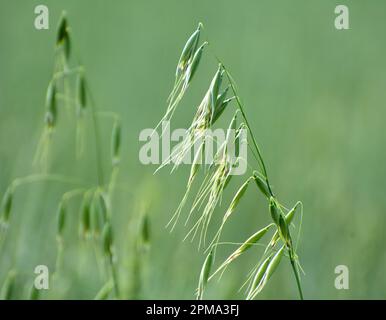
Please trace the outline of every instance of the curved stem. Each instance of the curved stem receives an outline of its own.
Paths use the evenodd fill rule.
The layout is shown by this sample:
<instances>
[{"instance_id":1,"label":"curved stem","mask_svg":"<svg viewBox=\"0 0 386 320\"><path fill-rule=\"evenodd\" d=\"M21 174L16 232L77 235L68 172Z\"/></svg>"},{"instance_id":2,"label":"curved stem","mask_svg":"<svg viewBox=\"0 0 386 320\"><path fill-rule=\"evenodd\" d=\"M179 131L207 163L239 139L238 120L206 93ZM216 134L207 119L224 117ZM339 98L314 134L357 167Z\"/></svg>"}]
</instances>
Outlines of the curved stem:
<instances>
[{"instance_id":1,"label":"curved stem","mask_svg":"<svg viewBox=\"0 0 386 320\"><path fill-rule=\"evenodd\" d=\"M274 196L269 182L266 168L262 155L252 131L247 118L242 104L240 100L239 96L235 87L234 82L232 78L227 70L223 64L223 66L224 70L230 84L232 90L235 96L236 101L239 109L240 110L252 139L253 144L256 150L257 155L259 159L259 161L258 162L263 172L267 185L269 192L271 196Z\"/></svg>"}]
</instances>

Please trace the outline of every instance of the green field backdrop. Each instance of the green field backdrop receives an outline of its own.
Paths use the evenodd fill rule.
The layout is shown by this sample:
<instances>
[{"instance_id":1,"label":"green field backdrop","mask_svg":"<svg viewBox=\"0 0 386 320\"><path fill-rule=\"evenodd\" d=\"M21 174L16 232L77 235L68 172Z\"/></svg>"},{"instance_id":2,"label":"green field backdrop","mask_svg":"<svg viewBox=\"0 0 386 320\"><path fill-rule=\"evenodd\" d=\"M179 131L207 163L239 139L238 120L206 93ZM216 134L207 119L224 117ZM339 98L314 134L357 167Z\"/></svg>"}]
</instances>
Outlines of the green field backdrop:
<instances>
[{"instance_id":1,"label":"green field backdrop","mask_svg":"<svg viewBox=\"0 0 386 320\"><path fill-rule=\"evenodd\" d=\"M71 29L73 56L85 66L88 81L98 108L119 113L122 118L122 156L117 189L113 201L113 218L120 279L126 298L165 299L193 299L204 254L197 249L197 242L181 242L188 229L181 222L172 234L164 227L182 198L190 167L181 168L171 176L168 167L153 176L156 166L140 164L138 157L141 144L137 139L141 130L154 127L166 110L166 100L174 82L174 70L184 43L200 21L204 24L203 38L211 41L195 80L177 112L173 124L174 129L188 126L217 66L215 56L220 57L235 78L255 135L263 152L275 191L289 207L300 199L304 205L304 215L298 253L305 273L302 277L305 297L315 299L386 299L386 232L386 136L385 131L386 107L386 2L381 0L362 1L302 0L199 1L190 0L102 1L98 0L66 1L0 1L0 197L15 178L37 172L33 159L43 126L45 92L52 74L56 29L62 10L66 10ZM44 264L54 271L57 251L56 234L56 210L61 194L72 186L46 182L23 186L15 193L10 225L0 252L0 286L11 268L17 271L16 286L11 298L26 299L34 277L34 266ZM105 281L96 266L93 247L78 238L78 203L74 201L66 230L63 261L60 271L41 298L92 299ZM95 159L92 144L80 160L75 157L74 126L66 112L59 111L62 119L55 134L49 171L81 179L87 183L95 183ZM270 221L267 203L252 192L248 192L224 231L223 241L239 242ZM221 299L243 299L244 291L239 289L253 265L257 263L263 249L256 248L231 265L220 280L209 283L204 298ZM259 298L296 299L297 292L289 261L285 259ZM150 220L150 248L142 257L138 269L131 264L135 256L136 218L146 211ZM337 31L334 26L334 7L339 4L347 4L350 11L350 30ZM43 3L49 7L50 30L35 30L34 25L34 7ZM349 290L336 290L334 268L345 264L350 270ZM111 122L101 125L104 162L109 163ZM237 183L225 193L222 206L215 212L217 217L221 216L237 187ZM223 245L219 250L218 259L223 258L236 247Z\"/></svg>"}]
</instances>

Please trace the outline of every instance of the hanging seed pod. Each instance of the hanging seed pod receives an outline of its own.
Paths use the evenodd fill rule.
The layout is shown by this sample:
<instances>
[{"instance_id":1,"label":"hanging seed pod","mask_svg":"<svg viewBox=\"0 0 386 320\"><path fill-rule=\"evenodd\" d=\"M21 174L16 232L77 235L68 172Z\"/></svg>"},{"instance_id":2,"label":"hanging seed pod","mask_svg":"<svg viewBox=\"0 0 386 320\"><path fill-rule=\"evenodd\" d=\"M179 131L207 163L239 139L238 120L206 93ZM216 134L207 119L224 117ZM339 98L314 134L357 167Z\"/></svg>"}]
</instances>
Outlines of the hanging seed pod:
<instances>
[{"instance_id":1,"label":"hanging seed pod","mask_svg":"<svg viewBox=\"0 0 386 320\"><path fill-rule=\"evenodd\" d=\"M209 276L213 260L213 251L210 251L204 262L203 267L202 267L199 279L199 283L197 291L197 300L202 300L203 296L204 290L206 286Z\"/></svg>"},{"instance_id":2,"label":"hanging seed pod","mask_svg":"<svg viewBox=\"0 0 386 320\"><path fill-rule=\"evenodd\" d=\"M264 288L268 281L276 270L280 262L284 252L285 246L282 246L280 250L272 257L269 262L265 272L257 287L249 294L249 299L253 299L256 295L260 293L263 288Z\"/></svg>"},{"instance_id":3,"label":"hanging seed pod","mask_svg":"<svg viewBox=\"0 0 386 320\"><path fill-rule=\"evenodd\" d=\"M285 218L283 214L282 213L279 217L279 233L285 243L289 245L290 243L290 235L288 225Z\"/></svg>"},{"instance_id":4,"label":"hanging seed pod","mask_svg":"<svg viewBox=\"0 0 386 320\"><path fill-rule=\"evenodd\" d=\"M281 248L275 255L272 259L267 268L266 275L264 281L266 283L273 274L277 268L280 262L284 252L285 246L282 246Z\"/></svg>"},{"instance_id":5,"label":"hanging seed pod","mask_svg":"<svg viewBox=\"0 0 386 320\"><path fill-rule=\"evenodd\" d=\"M111 226L109 222L106 222L104 226L102 234L103 248L104 252L106 256L112 256L112 250L111 252L112 246L112 230Z\"/></svg>"},{"instance_id":6,"label":"hanging seed pod","mask_svg":"<svg viewBox=\"0 0 386 320\"><path fill-rule=\"evenodd\" d=\"M121 136L121 129L120 125L118 121L117 120L114 124L112 132L111 145L112 161L112 165L115 166L119 164L120 160L120 156Z\"/></svg>"},{"instance_id":7,"label":"hanging seed pod","mask_svg":"<svg viewBox=\"0 0 386 320\"><path fill-rule=\"evenodd\" d=\"M234 254L232 254L232 257L236 256L236 257L243 253L249 249L255 244L265 235L272 225L272 223L264 228L258 231L251 236L236 250Z\"/></svg>"},{"instance_id":8,"label":"hanging seed pod","mask_svg":"<svg viewBox=\"0 0 386 320\"><path fill-rule=\"evenodd\" d=\"M247 296L247 300L251 299L253 294L258 286L261 284L263 277L265 274L268 266L271 260L272 256L271 254L270 256L263 261L256 272L251 284L251 286L249 292Z\"/></svg>"},{"instance_id":9,"label":"hanging seed pod","mask_svg":"<svg viewBox=\"0 0 386 320\"><path fill-rule=\"evenodd\" d=\"M249 184L250 178L248 178L239 189L232 200L232 201L225 215L224 216L223 221L224 223L233 212L237 206L241 199L245 193L247 189Z\"/></svg>"},{"instance_id":10,"label":"hanging seed pod","mask_svg":"<svg viewBox=\"0 0 386 320\"><path fill-rule=\"evenodd\" d=\"M9 220L10 215L12 207L13 199L13 192L12 188L8 188L3 198L1 208L1 217L4 223L7 223Z\"/></svg>"},{"instance_id":11,"label":"hanging seed pod","mask_svg":"<svg viewBox=\"0 0 386 320\"><path fill-rule=\"evenodd\" d=\"M210 88L210 99L209 108L211 111L211 119L212 121L215 110L217 102L218 94L221 85L222 79L222 75L223 73L221 64L219 64L218 69L211 83Z\"/></svg>"},{"instance_id":12,"label":"hanging seed pod","mask_svg":"<svg viewBox=\"0 0 386 320\"><path fill-rule=\"evenodd\" d=\"M258 231L251 236L237 249L230 255L228 257L213 274L212 276L213 276L222 270L241 255L242 254L248 250L254 245L265 235L272 225L272 223L264 228Z\"/></svg>"},{"instance_id":13,"label":"hanging seed pod","mask_svg":"<svg viewBox=\"0 0 386 320\"><path fill-rule=\"evenodd\" d=\"M212 124L214 124L219 118L224 111L226 107L228 104L232 99L225 99L228 91L229 89L229 87L228 87L219 95L218 95L216 104L213 115L212 120Z\"/></svg>"},{"instance_id":14,"label":"hanging seed pod","mask_svg":"<svg viewBox=\"0 0 386 320\"><path fill-rule=\"evenodd\" d=\"M218 94L216 102L215 111L221 107L226 100L226 96L227 96L229 90L229 86L226 88L225 89L221 94Z\"/></svg>"},{"instance_id":15,"label":"hanging seed pod","mask_svg":"<svg viewBox=\"0 0 386 320\"><path fill-rule=\"evenodd\" d=\"M67 32L68 27L67 20L64 14L63 14L59 23L59 25L57 33L57 42L56 40L57 45L58 45L62 44L65 40Z\"/></svg>"},{"instance_id":16,"label":"hanging seed pod","mask_svg":"<svg viewBox=\"0 0 386 320\"><path fill-rule=\"evenodd\" d=\"M280 215L279 210L277 207L277 205L275 199L272 197L270 197L270 199L269 208L272 219L278 227L279 223L279 219Z\"/></svg>"},{"instance_id":17,"label":"hanging seed pod","mask_svg":"<svg viewBox=\"0 0 386 320\"><path fill-rule=\"evenodd\" d=\"M78 114L85 110L87 103L86 87L85 80L83 74L79 74L77 82L77 96Z\"/></svg>"},{"instance_id":18,"label":"hanging seed pod","mask_svg":"<svg viewBox=\"0 0 386 320\"><path fill-rule=\"evenodd\" d=\"M299 201L286 215L286 221L289 226L291 224L293 219L296 212L296 210L298 206L300 203Z\"/></svg>"},{"instance_id":19,"label":"hanging seed pod","mask_svg":"<svg viewBox=\"0 0 386 320\"><path fill-rule=\"evenodd\" d=\"M299 206L299 201L286 215L285 217L287 226L289 227L294 217L298 204ZM279 233L280 232L276 231L272 238L270 242L270 245L271 247L275 246L280 237Z\"/></svg>"},{"instance_id":20,"label":"hanging seed pod","mask_svg":"<svg viewBox=\"0 0 386 320\"><path fill-rule=\"evenodd\" d=\"M185 86L187 86L191 81L197 69L201 59L202 54L204 47L209 43L205 42L196 50L191 62L188 67L186 74L185 82Z\"/></svg>"},{"instance_id":21,"label":"hanging seed pod","mask_svg":"<svg viewBox=\"0 0 386 320\"><path fill-rule=\"evenodd\" d=\"M266 182L255 173L254 174L254 179L256 184L259 189L263 194L265 197L270 198L270 195Z\"/></svg>"},{"instance_id":22,"label":"hanging seed pod","mask_svg":"<svg viewBox=\"0 0 386 320\"><path fill-rule=\"evenodd\" d=\"M65 15L63 15L59 24L58 30L57 33L57 39L56 44L59 46L63 46L66 59L68 60L68 59L70 55L70 40L68 24Z\"/></svg>"},{"instance_id":23,"label":"hanging seed pod","mask_svg":"<svg viewBox=\"0 0 386 320\"><path fill-rule=\"evenodd\" d=\"M56 125L57 117L56 95L56 87L55 83L51 81L48 87L46 97L46 110L45 121L48 127L52 128Z\"/></svg>"},{"instance_id":24,"label":"hanging seed pod","mask_svg":"<svg viewBox=\"0 0 386 320\"><path fill-rule=\"evenodd\" d=\"M183 49L177 66L176 74L176 78L178 78L180 74L184 72L195 51L196 51L199 40L202 25L200 22L196 31L190 36Z\"/></svg>"},{"instance_id":25,"label":"hanging seed pod","mask_svg":"<svg viewBox=\"0 0 386 320\"><path fill-rule=\"evenodd\" d=\"M66 220L66 204L62 201L61 201L58 208L57 219L57 236L60 238L62 238Z\"/></svg>"},{"instance_id":26,"label":"hanging seed pod","mask_svg":"<svg viewBox=\"0 0 386 320\"><path fill-rule=\"evenodd\" d=\"M286 219L284 215L278 207L276 201L272 196L270 199L270 205L269 205L271 216L278 228L279 234L283 241L287 244L289 244L290 238L290 236L288 226Z\"/></svg>"}]
</instances>

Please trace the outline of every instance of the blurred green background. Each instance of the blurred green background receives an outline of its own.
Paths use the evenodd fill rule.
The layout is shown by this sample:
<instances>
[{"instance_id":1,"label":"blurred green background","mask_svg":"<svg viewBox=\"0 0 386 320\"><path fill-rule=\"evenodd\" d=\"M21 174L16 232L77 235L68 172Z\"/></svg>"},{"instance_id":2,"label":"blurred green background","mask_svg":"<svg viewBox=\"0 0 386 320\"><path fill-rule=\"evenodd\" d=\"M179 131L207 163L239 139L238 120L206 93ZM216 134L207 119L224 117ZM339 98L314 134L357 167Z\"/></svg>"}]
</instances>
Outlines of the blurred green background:
<instances>
[{"instance_id":1,"label":"blurred green background","mask_svg":"<svg viewBox=\"0 0 386 320\"><path fill-rule=\"evenodd\" d=\"M173 127L180 128L188 125L216 67L215 55L221 58L235 78L268 167L270 178L280 199L289 206L301 199L304 205L302 236L298 251L306 275L302 277L305 297L315 299L386 298L385 212L386 208L385 130L386 72L386 46L384 32L386 25L386 5L385 1L277 0L223 1L122 1L10 1L0 0L0 196L14 178L36 172L32 160L43 125L45 91L52 74L56 27L62 10L67 10L75 56L85 65L88 79L98 108L117 112L122 116L123 148L118 190L115 195L113 224L120 264L119 274L126 289L135 281L139 287L134 298L163 299L193 299L204 254L197 250L197 242L181 242L186 230L181 222L171 235L164 227L181 199L190 168L182 168L171 176L167 168L154 176L155 165L143 166L138 159L139 148L138 136L141 129L154 127L165 111L166 100L173 83L175 66L184 43L200 21L205 25L204 37L210 40L210 48L205 52L200 70L176 115ZM22 187L16 191L10 226L0 254L0 285L10 269L18 270L17 287L13 298L26 298L34 277L33 268L40 263L55 268L56 246L56 207L62 193L71 187L52 183L37 183ZM75 202L72 219L66 231L63 270L43 298L92 299L103 283L95 265L92 248L78 239L77 212ZM68 122L58 127L55 134L50 171L76 177L91 183L95 180L95 158L92 151L76 161L74 149L73 126ZM225 241L240 241L270 221L266 201L249 191L223 235ZM254 249L230 266L220 281L209 283L205 297L216 299L242 299L244 291L238 292L249 271L260 257L261 249ZM131 243L136 234L129 224L144 206L151 220L151 245L139 273L130 267ZM297 299L296 287L289 263L286 259L259 298ZM350 11L350 30L339 31L334 28L334 7L339 4L347 4ZM50 29L38 31L34 27L34 7L43 3L49 7ZM350 273L350 290L338 290L334 287L335 267L342 264L348 266ZM105 160L108 168L110 126L102 125ZM221 215L237 186L224 196L224 204L215 214ZM234 246L223 246L218 258L228 255Z\"/></svg>"}]
</instances>

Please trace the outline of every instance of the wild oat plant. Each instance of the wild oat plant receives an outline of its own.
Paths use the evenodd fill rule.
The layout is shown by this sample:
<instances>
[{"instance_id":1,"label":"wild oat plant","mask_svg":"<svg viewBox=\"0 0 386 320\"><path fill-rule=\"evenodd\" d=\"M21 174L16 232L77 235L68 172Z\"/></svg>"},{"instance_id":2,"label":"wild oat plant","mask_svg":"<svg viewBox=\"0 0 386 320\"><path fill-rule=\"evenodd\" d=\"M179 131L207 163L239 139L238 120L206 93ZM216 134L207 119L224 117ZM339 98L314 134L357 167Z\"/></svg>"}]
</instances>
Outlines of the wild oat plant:
<instances>
[{"instance_id":1,"label":"wild oat plant","mask_svg":"<svg viewBox=\"0 0 386 320\"><path fill-rule=\"evenodd\" d=\"M104 283L99 292L95 294L95 299L120 298L125 297L120 287L118 260L114 244L114 233L111 220L113 208L111 198L115 188L119 169L121 142L121 121L119 115L108 111L98 111L94 101L88 84L84 67L80 65L71 66L73 51L68 21L64 13L58 27L55 50L55 60L52 78L48 85L45 104L46 111L44 116L45 124L38 144L34 161L38 168L38 172L25 177L15 179L8 188L3 198L1 209L0 247L4 241L8 232L12 231L12 222L11 215L14 196L20 186L38 182L50 181L67 185L76 185L80 187L66 191L62 196L57 208L57 257L56 268L52 274L50 282L54 283L51 287L55 290L56 279L60 277L62 265L62 256L65 246L64 231L67 225L69 215L77 215L79 231L71 230L72 236L90 244L95 249L96 261L106 271L101 273L105 276ZM78 161L82 160L82 156L85 151L89 152L89 142L85 141L87 125L91 124L91 130L95 140L96 181L95 185L89 185L69 176L50 173L49 168L51 146L54 141L58 123L66 112L71 114L72 119L76 122L76 132L73 136L76 140L76 152ZM149 233L147 216L143 213L134 224L138 226L138 234L135 248L138 254L134 254L131 262L133 272L137 272L143 248L148 246ZM102 154L100 120L106 120L112 122L111 143L111 163L108 169L103 163ZM1 294L2 299L11 298L15 279L17 275L16 271L11 269L2 287ZM78 212L70 212L70 202L81 198L81 205ZM40 296L40 291L33 286L29 298L37 300ZM110 171L109 180L105 178L106 171ZM132 292L131 297L136 297L136 293Z\"/></svg>"},{"instance_id":2,"label":"wild oat plant","mask_svg":"<svg viewBox=\"0 0 386 320\"><path fill-rule=\"evenodd\" d=\"M190 195L193 199L186 223L198 212L198 218L196 218L186 236L194 239L197 234L199 238L199 247L205 247L206 257L201 270L197 291L197 299L202 299L207 283L216 276L222 274L230 263L239 258L247 251L258 245L262 245L261 240L271 232L271 236L259 261L253 268L243 286L247 286L246 299L253 299L262 291L273 274L284 256L288 257L294 274L300 298L303 299L299 270L301 269L296 251L297 243L295 245L290 229L295 213L298 209L302 211L302 202L297 202L292 208L288 209L280 203L271 185L264 160L238 92L235 82L225 65L217 57L218 67L187 131L187 135L173 150L170 157L163 162L159 169L173 162L173 171L182 164L184 159L191 149L195 149L185 193L180 204L168 224L173 230ZM214 269L216 251L221 239L221 235L224 225L230 221L230 217L234 214L248 187L252 188L266 200L272 222L250 236L220 264ZM164 121L170 121L178 106L197 73L204 50L208 42L203 42L200 46L200 38L203 28L201 22L186 42L179 59L175 74L175 83L168 99L168 104L166 112L157 127ZM249 173L229 204L225 212L217 231L207 246L206 241L209 226L216 208L220 205L223 193L231 181L232 169L241 161L249 161L238 154L237 146L239 145L243 128L247 131L249 138L246 142L253 156L254 165L248 164ZM208 133L220 118L224 117L224 109L232 109L234 114L230 121L228 133L224 142L220 144L216 153L211 162L203 161L209 139L213 139ZM204 172L204 177L195 195L191 195L194 182L200 169ZM230 156L231 152L229 145L235 144L234 157Z\"/></svg>"}]
</instances>

